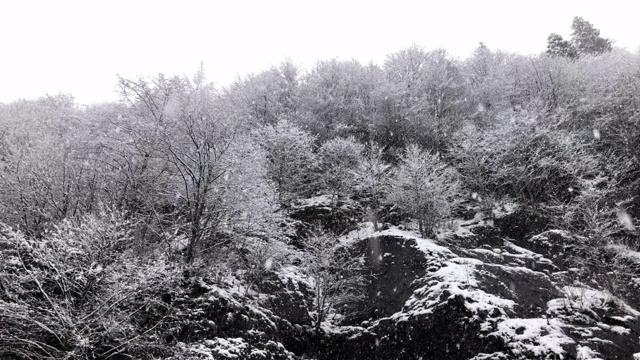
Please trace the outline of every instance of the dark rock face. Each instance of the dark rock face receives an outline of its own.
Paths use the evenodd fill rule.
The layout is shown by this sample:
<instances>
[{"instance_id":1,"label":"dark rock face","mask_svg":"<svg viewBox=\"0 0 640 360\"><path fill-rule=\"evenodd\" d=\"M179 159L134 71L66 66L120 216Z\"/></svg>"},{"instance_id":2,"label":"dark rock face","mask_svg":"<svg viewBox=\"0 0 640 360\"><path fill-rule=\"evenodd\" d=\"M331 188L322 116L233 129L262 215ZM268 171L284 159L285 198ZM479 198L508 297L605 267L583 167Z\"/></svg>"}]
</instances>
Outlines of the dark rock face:
<instances>
[{"instance_id":1,"label":"dark rock face","mask_svg":"<svg viewBox=\"0 0 640 360\"><path fill-rule=\"evenodd\" d=\"M241 294L230 292L223 287L197 278L184 284L184 288L175 297L169 313L161 328L165 342L177 348L176 353L171 359L191 359L208 358L202 354L210 354L217 359L257 359L292 360L301 358L293 353L301 354L307 351L311 326L294 324L288 320L279 316L265 308L256 306L256 302ZM304 322L309 320L295 312L288 312L281 309L285 314ZM297 307L296 301L289 299L293 308Z\"/></svg>"},{"instance_id":2,"label":"dark rock face","mask_svg":"<svg viewBox=\"0 0 640 360\"><path fill-rule=\"evenodd\" d=\"M413 292L413 282L423 274L428 266L428 262L424 255L415 249L415 241L391 236L382 236L367 239L356 244L353 250L354 256L361 256L366 260L363 267L368 280L366 291L366 300L350 309L353 314L346 319L345 324L358 325L362 322L389 316L401 310L404 304Z\"/></svg>"},{"instance_id":3,"label":"dark rock face","mask_svg":"<svg viewBox=\"0 0 640 360\"><path fill-rule=\"evenodd\" d=\"M319 354L318 359L458 359L469 359L475 355L480 348L490 350L501 349L503 345L491 338L481 338L476 336L480 331L480 322L472 317L464 305L464 299L460 297L452 297L430 316L424 315L411 317L399 322L389 318L385 318L367 331L355 334L340 335L335 339L332 347Z\"/></svg>"},{"instance_id":4,"label":"dark rock face","mask_svg":"<svg viewBox=\"0 0 640 360\"><path fill-rule=\"evenodd\" d=\"M453 253L445 251L441 253L434 249L420 249L416 240L390 235L385 235L364 240L354 245L354 253L365 258L365 268L371 275L367 290L368 298L361 306L368 310L350 318L350 323L356 326L359 320L366 328L353 328L345 333L335 334L326 334L325 346L316 352L319 359L467 359L478 353L477 348L499 349L501 344L493 339L479 337L481 321L466 308L464 297L444 294L437 298L438 304L428 313L422 313L406 307L406 303L429 279L430 274L442 268L448 258L454 257ZM482 316L486 318L491 315L486 311ZM499 311L492 315L501 316Z\"/></svg>"},{"instance_id":5,"label":"dark rock face","mask_svg":"<svg viewBox=\"0 0 640 360\"><path fill-rule=\"evenodd\" d=\"M526 238L530 236L538 234L548 229L549 229L551 221L545 215L533 208L529 207L521 207L512 213L495 219L495 226L500 232L502 236L517 240Z\"/></svg>"},{"instance_id":6,"label":"dark rock face","mask_svg":"<svg viewBox=\"0 0 640 360\"><path fill-rule=\"evenodd\" d=\"M258 290L269 297L264 302L264 306L271 311L277 316L293 324L311 326L311 318L308 312L308 304L313 300L311 290L307 288L305 284L294 284L290 279L287 283L282 280L273 272L268 272L258 284Z\"/></svg>"},{"instance_id":7,"label":"dark rock face","mask_svg":"<svg viewBox=\"0 0 640 360\"><path fill-rule=\"evenodd\" d=\"M572 244L572 234L559 231L548 231L520 242L521 247L503 238L500 233L480 227L472 229L479 234L463 238L450 238L446 241L449 252L433 253L419 248L414 240L400 237L385 236L356 243L355 248L367 254L379 248L383 258L369 258L366 263L371 269L396 266L395 275L388 270L373 280L368 291L370 303L381 309L371 315L373 320L361 323L367 328L354 328L344 333L327 334L326 348L316 353L319 359L548 359L562 358L576 359L589 354L605 359L625 359L640 351L637 317L629 316L629 310L621 309L621 303L585 304L585 300L563 290L573 282L562 280L561 257L556 255L557 265L549 258L563 250L556 244ZM390 290L394 284L402 284L401 297L394 302L387 299ZM466 267L469 275L467 280L446 277ZM594 289L590 296L604 294ZM396 310L400 301L406 301L400 310ZM377 300L386 301L388 305L377 305ZM407 274L404 284L398 277ZM415 274L406 269L422 269ZM407 260L394 262L401 255Z\"/></svg>"},{"instance_id":8,"label":"dark rock face","mask_svg":"<svg viewBox=\"0 0 640 360\"><path fill-rule=\"evenodd\" d=\"M348 199L334 199L324 196L308 199L293 204L290 209L290 217L298 222L296 224L298 238L304 238L308 236L310 231L314 230L312 226L320 226L326 230L336 234L342 234L355 229L364 216L363 210L359 204Z\"/></svg>"},{"instance_id":9,"label":"dark rock face","mask_svg":"<svg viewBox=\"0 0 640 360\"><path fill-rule=\"evenodd\" d=\"M564 270L568 265L568 260L571 252L578 242L578 239L573 235L568 232L560 230L548 230L525 239L521 239L515 243L536 253L540 254L550 259L558 266Z\"/></svg>"},{"instance_id":10,"label":"dark rock face","mask_svg":"<svg viewBox=\"0 0 640 360\"><path fill-rule=\"evenodd\" d=\"M526 318L543 316L546 309L547 302L562 295L555 287L548 275L525 268L491 264L486 264L482 266L485 271L479 274L480 281L488 293L497 295L502 298L512 300L516 303L513 309L514 314Z\"/></svg>"},{"instance_id":11,"label":"dark rock face","mask_svg":"<svg viewBox=\"0 0 640 360\"><path fill-rule=\"evenodd\" d=\"M635 353L640 353L640 323L635 300L625 303L605 292L575 282L564 256L579 239L566 231L548 230L535 235L513 239L490 225L469 222L470 235L447 235L438 240L421 239L410 233L392 229L353 243L349 248L354 257L359 257L368 279L365 300L341 311L350 314L332 328L313 329L307 309L313 295L305 284L281 279L277 273L267 273L258 286L262 300L251 301L244 295L233 294L205 283L191 283L182 294L172 294L173 317L180 319L180 327L166 327L168 341L183 347L184 358L196 358L194 351L207 351L217 358L226 359L228 354L241 359L315 359L321 360L444 359L502 360L513 359L580 359L588 356L605 359L631 359Z\"/></svg>"}]
</instances>

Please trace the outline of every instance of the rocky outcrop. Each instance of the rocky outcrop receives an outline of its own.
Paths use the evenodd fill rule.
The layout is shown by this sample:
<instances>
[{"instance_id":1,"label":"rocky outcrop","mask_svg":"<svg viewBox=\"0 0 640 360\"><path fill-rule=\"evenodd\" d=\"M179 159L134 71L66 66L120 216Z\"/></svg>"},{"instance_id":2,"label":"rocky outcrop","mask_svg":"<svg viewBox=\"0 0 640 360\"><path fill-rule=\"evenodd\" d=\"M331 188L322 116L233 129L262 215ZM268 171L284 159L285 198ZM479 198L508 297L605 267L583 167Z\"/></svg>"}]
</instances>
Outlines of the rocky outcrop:
<instances>
[{"instance_id":1,"label":"rocky outcrop","mask_svg":"<svg viewBox=\"0 0 640 360\"><path fill-rule=\"evenodd\" d=\"M355 256L361 258L363 271L367 277L364 300L337 311L349 316L333 316L320 330L312 329L308 310L312 295L301 269L293 266L266 274L258 287L259 294L235 290L229 284L194 282L172 298L173 318L180 319L180 327L166 327L167 338L178 350L173 359L204 358L209 355L216 359L458 359L630 359L640 351L640 328L638 304L624 300L593 284L579 283L571 273L576 269L566 267L563 255L578 238L565 231L549 230L520 239L512 239L490 223L475 218L457 223L455 229L441 234L438 239L425 239L412 232L393 228L378 232L369 231L363 236L347 236L341 241ZM628 261L635 261L635 253L625 253Z\"/></svg>"},{"instance_id":2,"label":"rocky outcrop","mask_svg":"<svg viewBox=\"0 0 640 360\"><path fill-rule=\"evenodd\" d=\"M309 233L319 227L336 234L341 234L355 229L362 219L364 212L360 205L353 200L341 198L333 198L327 195L323 195L307 199L297 201L292 204L289 210L289 216L296 221L294 225L297 232L297 238L304 238L308 237Z\"/></svg>"},{"instance_id":3,"label":"rocky outcrop","mask_svg":"<svg viewBox=\"0 0 640 360\"><path fill-rule=\"evenodd\" d=\"M376 311L369 312L370 318L345 331L328 334L330 346L317 356L322 359L594 359L629 359L639 352L637 320L640 314L633 307L610 293L581 284L568 283L562 268L557 244L571 244L572 234L551 230L528 238L519 245L528 245L531 249L519 246L479 222L464 236L451 234L438 241L422 239L412 233L395 230L382 231L354 244L354 248L365 254L378 254L377 258L370 255L365 265L377 276L371 280L368 291L370 304ZM389 315L402 300L405 304L394 313ZM388 300L393 292L396 296L395 300ZM402 281L399 274L407 274Z\"/></svg>"}]
</instances>

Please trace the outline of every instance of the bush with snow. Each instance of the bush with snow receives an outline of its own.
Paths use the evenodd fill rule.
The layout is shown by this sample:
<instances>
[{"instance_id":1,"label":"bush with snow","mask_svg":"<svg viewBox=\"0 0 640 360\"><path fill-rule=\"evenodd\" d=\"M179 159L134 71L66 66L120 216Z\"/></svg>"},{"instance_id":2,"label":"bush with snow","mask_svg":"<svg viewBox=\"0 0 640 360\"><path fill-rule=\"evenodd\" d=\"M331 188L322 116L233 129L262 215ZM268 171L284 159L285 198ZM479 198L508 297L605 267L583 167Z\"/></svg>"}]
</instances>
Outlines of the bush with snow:
<instances>
[{"instance_id":1,"label":"bush with snow","mask_svg":"<svg viewBox=\"0 0 640 360\"><path fill-rule=\"evenodd\" d=\"M78 222L64 222L42 239L37 240L5 227L0 234L0 321L0 358L105 358L126 351L143 351L148 344L144 335L150 333L161 321L167 305L158 297L174 285L174 272L160 259L148 262L136 259L130 250L132 224L113 213L96 216L87 216ZM142 326L136 322L136 315L143 309L160 314L157 319Z\"/></svg>"},{"instance_id":2,"label":"bush with snow","mask_svg":"<svg viewBox=\"0 0 640 360\"><path fill-rule=\"evenodd\" d=\"M392 175L387 201L398 206L403 211L418 221L420 233L424 236L431 235L437 223L447 218L459 203L461 198L461 189L458 172L441 160L439 156L425 151L416 145L410 145L406 150L398 167Z\"/></svg>"}]
</instances>

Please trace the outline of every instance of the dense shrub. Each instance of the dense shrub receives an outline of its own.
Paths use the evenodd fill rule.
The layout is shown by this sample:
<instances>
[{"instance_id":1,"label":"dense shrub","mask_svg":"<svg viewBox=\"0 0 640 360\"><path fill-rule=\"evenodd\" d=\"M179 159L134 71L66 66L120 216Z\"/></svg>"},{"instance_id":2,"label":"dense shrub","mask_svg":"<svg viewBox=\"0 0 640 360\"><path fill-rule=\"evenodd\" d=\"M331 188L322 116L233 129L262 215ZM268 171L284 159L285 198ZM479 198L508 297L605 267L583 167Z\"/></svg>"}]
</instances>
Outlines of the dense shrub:
<instances>
[{"instance_id":1,"label":"dense shrub","mask_svg":"<svg viewBox=\"0 0 640 360\"><path fill-rule=\"evenodd\" d=\"M161 301L160 294L167 293L174 282L174 272L160 259L145 261L134 258L128 249L131 245L130 225L115 212L98 216L87 216L77 223L65 222L38 241L6 228L2 229L0 240L0 321L3 325L0 331L0 358L39 359L78 358L106 358L120 353L153 352L157 345L148 343L148 336L163 318L140 324L139 311L164 313L167 305Z\"/></svg>"},{"instance_id":2,"label":"dense shrub","mask_svg":"<svg viewBox=\"0 0 640 360\"><path fill-rule=\"evenodd\" d=\"M437 154L432 154L421 149L416 145L411 145L407 149L402 161L390 180L390 186L387 201L398 206L401 210L414 218L418 223L419 230L423 236L430 236L438 223L450 216L462 197L458 172L442 161Z\"/></svg>"}]
</instances>

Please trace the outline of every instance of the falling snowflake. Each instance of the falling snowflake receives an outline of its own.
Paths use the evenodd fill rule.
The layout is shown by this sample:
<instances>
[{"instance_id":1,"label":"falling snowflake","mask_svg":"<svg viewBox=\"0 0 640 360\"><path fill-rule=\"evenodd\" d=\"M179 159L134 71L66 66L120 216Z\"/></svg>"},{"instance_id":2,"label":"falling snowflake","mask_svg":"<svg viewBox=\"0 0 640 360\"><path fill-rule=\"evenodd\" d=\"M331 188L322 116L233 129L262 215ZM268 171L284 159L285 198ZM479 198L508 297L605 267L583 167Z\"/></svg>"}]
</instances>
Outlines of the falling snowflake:
<instances>
[{"instance_id":1,"label":"falling snowflake","mask_svg":"<svg viewBox=\"0 0 640 360\"><path fill-rule=\"evenodd\" d=\"M599 140L601 136L600 131L598 129L594 129L593 131L593 135L596 140Z\"/></svg>"}]
</instances>

